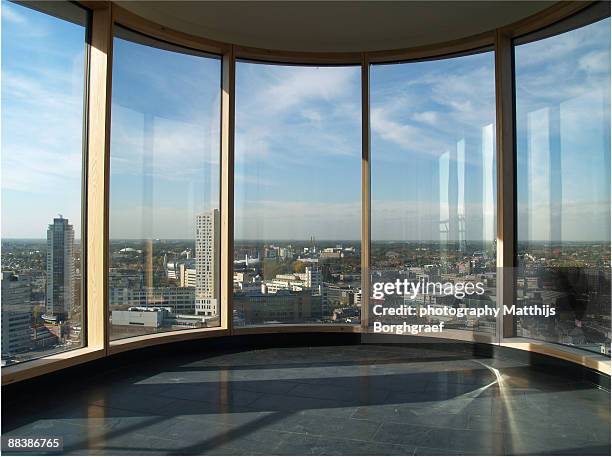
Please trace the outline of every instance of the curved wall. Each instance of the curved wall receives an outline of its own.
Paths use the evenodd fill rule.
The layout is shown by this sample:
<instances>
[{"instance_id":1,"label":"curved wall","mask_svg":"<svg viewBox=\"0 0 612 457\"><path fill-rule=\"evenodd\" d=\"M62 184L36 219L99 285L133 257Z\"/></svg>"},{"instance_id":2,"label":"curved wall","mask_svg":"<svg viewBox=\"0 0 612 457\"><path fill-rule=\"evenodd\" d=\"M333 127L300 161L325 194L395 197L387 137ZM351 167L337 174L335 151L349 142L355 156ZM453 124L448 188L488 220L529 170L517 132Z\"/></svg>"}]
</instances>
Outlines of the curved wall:
<instances>
[{"instance_id":1,"label":"curved wall","mask_svg":"<svg viewBox=\"0 0 612 457\"><path fill-rule=\"evenodd\" d=\"M513 185L514 123L507 121L514 110L512 60L512 38L543 30L559 33L559 19L573 29L609 16L609 7L569 3L560 5L511 26L453 42L398 51L366 53L294 53L242 48L175 32L135 16L119 7L100 9L94 4L88 90L91 133L98 124L107 135L107 144L91 134L87 140L91 171L97 152L111 158L86 179L103 176L100 202L87 193L89 215L98 210L105 224L88 224L87 347L53 358L44 357L3 369L3 384L116 352L166 342L233 334L308 331L368 332L371 317L368 311L369 294L361 294L356 306L357 285L349 285L353 298L342 297L342 289L353 274L363 290L368 290L372 281L370 267L388 269L388 249L376 246L403 237L394 269L414 257L413 248L431 238L445 243L436 254L446 275L473 269L470 273L489 275L491 290L488 300L506 303L512 299L516 232L511 221L517 193ZM338 163L325 182L344 179L347 166L361 173L361 192L317 197L315 190L287 188L304 167L325 168L323 161L307 159L280 172L288 184L277 190L265 187L275 183L270 148L290 162L291 150L274 131L301 134L304 155L312 140L325 141ZM458 326L441 336L512 346L565 358L609 373L609 360L524 338L525 321L509 319ZM343 70L294 67L293 74L318 74L313 78L272 74L269 92L256 87L245 89L251 95L268 94L246 112L237 95L250 80L235 76L249 65L264 69L267 65L237 62L237 58L310 64L357 64L361 66L361 101L357 89L348 100L336 99L349 83L342 81ZM246 311L237 314L235 288L256 288L259 282L278 280L277 286L307 295L311 314L305 318L305 303L282 300L283 312L261 318L267 300L254 299L251 307L261 315L250 324L268 323L265 328L255 325L239 327ZM582 271L596 268L603 285L589 289L584 321L599 324L609 307L603 288L609 281L610 267L609 256L584 253L599 264L581 263ZM418 172L422 181L413 192L402 184L403 193L394 190L393 164L385 171L393 155L412 163L430 160L438 173ZM246 215L253 191L268 209L253 211L256 241L251 248L241 246L235 234L246 232L234 219ZM406 212L385 223L384 200L403 206L420 203L420 215L436 210L437 215L417 223ZM310 231L325 231L325 217L337 218L337 234L318 247L297 222L321 219ZM244 141L239 129L261 121L269 102L282 108L274 112L278 120L262 120L271 133ZM304 292L314 287L304 264L316 259L322 267L320 294ZM238 282L233 275L243 253L252 266L262 262ZM359 241L347 244L343 217L361 234ZM207 258L203 276L187 260L198 252ZM522 291L533 298L551 288L523 286L530 281L523 275ZM116 339L116 331L146 326L156 329ZM296 192L303 196L301 208L280 209ZM602 126L609 117L609 93L601 93ZM586 67L609 81L609 68L591 68L587 54L581 57ZM282 222L301 237L299 241L277 233ZM136 58L126 53L131 46L136 54L151 55L134 68L129 68ZM100 240L111 254L107 262L90 240ZM609 142L596 149L604 162L610 157ZM112 85L112 106L97 103L101 93L109 94ZM603 338L587 336L609 350L604 319ZM370 66L374 63L400 60L413 61L393 66ZM253 165L239 168L245 156L255 153ZM125 28L111 47L108 33ZM423 255L412 267L421 268L432 259ZM335 119L351 119L357 127L333 123ZM139 306L158 308L150 326L151 311L133 308ZM358 209L361 196L361 216L350 215L351 204ZM573 344L577 342L546 336L545 340ZM408 103L426 93L420 107ZM197 231L194 238L180 241L192 228ZM331 122L331 129L317 131L319 125ZM113 233L116 226L136 232ZM351 308L361 309L361 317L348 313ZM207 220L196 218L217 208ZM558 293L576 297L567 287ZM312 312L313 303L327 314ZM567 140L580 145L581 136ZM110 291L100 292L98 280ZM492 232L497 217L496 244ZM425 91L410 88L424 83ZM611 241L592 238L591 244ZM110 232L98 232L110 223ZM133 116L126 112L139 105ZM520 160L516 172L520 182Z\"/></svg>"}]
</instances>

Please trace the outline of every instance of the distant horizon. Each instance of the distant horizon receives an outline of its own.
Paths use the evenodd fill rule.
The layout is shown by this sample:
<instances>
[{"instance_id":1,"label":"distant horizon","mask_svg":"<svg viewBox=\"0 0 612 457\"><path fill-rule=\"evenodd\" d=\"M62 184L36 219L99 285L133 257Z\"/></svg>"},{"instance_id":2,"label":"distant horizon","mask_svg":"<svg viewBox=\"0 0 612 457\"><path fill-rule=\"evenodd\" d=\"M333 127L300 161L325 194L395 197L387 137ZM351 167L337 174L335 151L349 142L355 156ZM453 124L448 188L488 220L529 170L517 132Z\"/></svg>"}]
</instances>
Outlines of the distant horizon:
<instances>
[{"instance_id":1,"label":"distant horizon","mask_svg":"<svg viewBox=\"0 0 612 457\"><path fill-rule=\"evenodd\" d=\"M449 243L460 242L475 243L492 242L495 240L427 240L411 239L407 240L393 239L372 239L371 242L387 242L391 243L396 242L441 243ZM606 243L611 244L612 240L565 240L561 241L541 240L520 240L516 244L527 243L544 243L553 244L566 243L597 244ZM145 241L150 240L157 241L195 241L195 238L110 238L109 241ZM234 241L249 242L267 242L271 241L290 242L310 242L310 239L282 239L278 238L260 239L242 239L234 238ZM46 241L46 238L25 238L1 237L0 241ZM346 242L356 242L361 243L361 239L321 239L315 238L315 242L335 242L339 241ZM80 238L74 240L80 242Z\"/></svg>"}]
</instances>

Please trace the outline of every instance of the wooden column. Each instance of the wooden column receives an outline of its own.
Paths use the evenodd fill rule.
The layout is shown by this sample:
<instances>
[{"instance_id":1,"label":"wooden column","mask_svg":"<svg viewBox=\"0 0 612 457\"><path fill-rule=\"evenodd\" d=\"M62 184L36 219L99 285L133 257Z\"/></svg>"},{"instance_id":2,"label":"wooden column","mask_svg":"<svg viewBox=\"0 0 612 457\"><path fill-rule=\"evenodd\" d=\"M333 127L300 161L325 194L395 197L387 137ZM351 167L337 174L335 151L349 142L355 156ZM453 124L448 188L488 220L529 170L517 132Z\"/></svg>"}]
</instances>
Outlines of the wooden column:
<instances>
[{"instance_id":1,"label":"wooden column","mask_svg":"<svg viewBox=\"0 0 612 457\"><path fill-rule=\"evenodd\" d=\"M516 236L515 212L515 149L513 65L513 56L512 41L509 35L497 29L495 40L495 67L496 113L497 190L497 307L512 306L514 299L515 245ZM514 336L514 321L513 316L504 316L502 311L497 324L497 333L498 341L505 337Z\"/></svg>"},{"instance_id":2,"label":"wooden column","mask_svg":"<svg viewBox=\"0 0 612 457\"><path fill-rule=\"evenodd\" d=\"M231 331L232 326L233 300L233 267L234 209L234 136L235 114L235 55L233 46L223 55L222 68L221 148L221 282L220 301L221 327Z\"/></svg>"},{"instance_id":3,"label":"wooden column","mask_svg":"<svg viewBox=\"0 0 612 457\"><path fill-rule=\"evenodd\" d=\"M361 328L367 332L369 317L370 270L371 257L370 256L371 221L370 166L370 149L371 144L370 131L370 66L367 54L362 54L361 72L362 94L362 177L361 185L362 191L361 236L361 284L362 292L361 315Z\"/></svg>"},{"instance_id":4,"label":"wooden column","mask_svg":"<svg viewBox=\"0 0 612 457\"><path fill-rule=\"evenodd\" d=\"M110 3L105 3L92 10L92 23L90 39L88 94L87 155L86 225L83 232L86 237L86 248L87 263L86 272L87 288L85 305L87 309L87 347L108 349L108 247L108 226L110 119L112 51L112 7Z\"/></svg>"}]
</instances>

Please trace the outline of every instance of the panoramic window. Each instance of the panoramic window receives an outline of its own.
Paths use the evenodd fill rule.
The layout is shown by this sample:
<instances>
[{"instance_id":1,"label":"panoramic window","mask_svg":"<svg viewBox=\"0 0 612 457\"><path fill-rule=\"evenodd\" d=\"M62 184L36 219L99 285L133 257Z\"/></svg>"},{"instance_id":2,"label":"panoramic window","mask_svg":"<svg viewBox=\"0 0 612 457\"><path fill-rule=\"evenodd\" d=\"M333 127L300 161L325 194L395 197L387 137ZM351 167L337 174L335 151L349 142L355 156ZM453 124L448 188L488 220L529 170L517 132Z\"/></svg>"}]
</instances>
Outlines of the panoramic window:
<instances>
[{"instance_id":1,"label":"panoramic window","mask_svg":"<svg viewBox=\"0 0 612 457\"><path fill-rule=\"evenodd\" d=\"M360 67L314 67L271 65L241 61L237 63L236 82L235 210L233 296L235 326L293 323L358 323L360 319L361 287L360 283L361 139Z\"/></svg>"},{"instance_id":2,"label":"panoramic window","mask_svg":"<svg viewBox=\"0 0 612 457\"><path fill-rule=\"evenodd\" d=\"M84 305L82 294L81 235L82 199L83 139L87 11L74 5L64 4L56 11L63 19L12 3L2 2L2 260L1 303L2 333L2 366L82 347L84 343L83 330Z\"/></svg>"},{"instance_id":3,"label":"panoramic window","mask_svg":"<svg viewBox=\"0 0 612 457\"><path fill-rule=\"evenodd\" d=\"M110 195L110 267L109 272L110 336L114 339L166 331L219 326L220 321L219 293L220 275L220 101L221 59L160 43L117 27L114 39L111 142Z\"/></svg>"},{"instance_id":4,"label":"panoramic window","mask_svg":"<svg viewBox=\"0 0 612 457\"><path fill-rule=\"evenodd\" d=\"M518 305L556 308L555 317L532 316L517 317L517 335L566 344L609 354L610 346L610 24L609 18L572 31L515 47L516 95L518 271L517 275L516 298Z\"/></svg>"},{"instance_id":5,"label":"panoramic window","mask_svg":"<svg viewBox=\"0 0 612 457\"><path fill-rule=\"evenodd\" d=\"M372 141L371 164L371 284L401 281L415 286L398 294L372 297L370 309L377 304L386 307L413 307L422 317L409 318L410 324L438 325L443 320L445 329L458 329L489 333L495 333L495 318L489 314L476 318L471 310L494 309L496 288L495 200L496 196L494 59L493 51L442 60L371 66L371 121ZM385 324L400 324L408 319L404 316L386 317ZM436 308L455 310L438 318Z\"/></svg>"}]
</instances>

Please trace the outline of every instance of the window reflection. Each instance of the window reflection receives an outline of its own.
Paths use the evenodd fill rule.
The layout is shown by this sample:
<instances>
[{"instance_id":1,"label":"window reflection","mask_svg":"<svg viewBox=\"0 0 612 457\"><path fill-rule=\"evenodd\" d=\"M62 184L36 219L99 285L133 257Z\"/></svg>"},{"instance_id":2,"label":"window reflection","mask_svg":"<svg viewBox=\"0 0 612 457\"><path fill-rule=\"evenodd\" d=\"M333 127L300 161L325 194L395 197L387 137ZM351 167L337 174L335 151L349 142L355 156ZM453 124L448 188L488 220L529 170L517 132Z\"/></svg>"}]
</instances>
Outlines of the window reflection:
<instances>
[{"instance_id":1,"label":"window reflection","mask_svg":"<svg viewBox=\"0 0 612 457\"><path fill-rule=\"evenodd\" d=\"M361 284L360 277L361 100L359 67L304 67L238 62L236 73L236 141L235 160L234 325L252 325L298 323L358 323L360 319Z\"/></svg>"},{"instance_id":2,"label":"window reflection","mask_svg":"<svg viewBox=\"0 0 612 457\"><path fill-rule=\"evenodd\" d=\"M220 84L221 70L220 59L163 44L117 27L114 41L111 158L109 303L112 339L165 331L218 326L220 322L219 297L220 247L219 188Z\"/></svg>"},{"instance_id":3,"label":"window reflection","mask_svg":"<svg viewBox=\"0 0 612 457\"><path fill-rule=\"evenodd\" d=\"M483 283L484 293L459 298L454 295L436 293L439 289L404 295L388 295L379 300L371 299L373 304L384 300L384 307L410 305L418 309L423 306L464 308L494 306L496 289L495 198L495 132L494 60L492 51L479 54L436 61L373 66L371 70L372 136L371 170L372 228L372 282L418 281L456 285L463 282ZM463 316L446 318L445 328L495 333L495 320L491 317L477 319ZM385 317L385 323L437 324L439 319L433 317L409 318L401 317Z\"/></svg>"},{"instance_id":4,"label":"window reflection","mask_svg":"<svg viewBox=\"0 0 612 457\"><path fill-rule=\"evenodd\" d=\"M83 330L84 304L82 299L81 226L84 106L87 11L71 4L48 6L51 13L59 12L66 20L13 3L2 2L2 274L1 289L2 323L2 364L12 364L82 347L85 343Z\"/></svg>"},{"instance_id":5,"label":"window reflection","mask_svg":"<svg viewBox=\"0 0 612 457\"><path fill-rule=\"evenodd\" d=\"M517 335L567 344L610 355L610 341L610 18L571 31L515 47L516 89L518 249L517 305L549 305L557 308L556 318L522 317L517 318Z\"/></svg>"}]
</instances>

